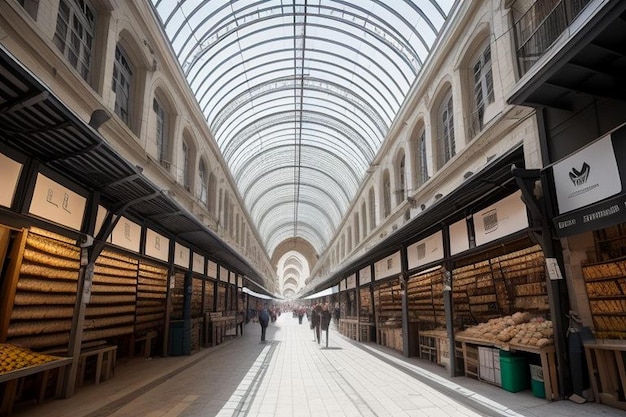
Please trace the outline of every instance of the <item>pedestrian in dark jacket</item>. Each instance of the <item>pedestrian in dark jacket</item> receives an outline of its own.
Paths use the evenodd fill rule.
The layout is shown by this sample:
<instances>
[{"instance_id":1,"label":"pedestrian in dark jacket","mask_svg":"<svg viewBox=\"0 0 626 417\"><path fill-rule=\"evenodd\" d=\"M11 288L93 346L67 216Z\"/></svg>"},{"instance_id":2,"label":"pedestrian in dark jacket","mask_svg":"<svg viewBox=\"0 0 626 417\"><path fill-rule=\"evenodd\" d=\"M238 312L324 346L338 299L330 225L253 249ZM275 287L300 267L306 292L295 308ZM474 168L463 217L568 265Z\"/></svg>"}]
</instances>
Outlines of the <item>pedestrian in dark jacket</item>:
<instances>
[{"instance_id":1,"label":"pedestrian in dark jacket","mask_svg":"<svg viewBox=\"0 0 626 417\"><path fill-rule=\"evenodd\" d=\"M259 322L261 326L261 342L265 342L266 332L266 330L270 320L270 316L266 306L259 306L258 313Z\"/></svg>"},{"instance_id":2,"label":"pedestrian in dark jacket","mask_svg":"<svg viewBox=\"0 0 626 417\"><path fill-rule=\"evenodd\" d=\"M322 309L321 305L317 304L311 311L311 324L312 328L314 331L314 337L318 344L320 343L321 334L320 333L321 318L320 314L322 310Z\"/></svg>"}]
</instances>

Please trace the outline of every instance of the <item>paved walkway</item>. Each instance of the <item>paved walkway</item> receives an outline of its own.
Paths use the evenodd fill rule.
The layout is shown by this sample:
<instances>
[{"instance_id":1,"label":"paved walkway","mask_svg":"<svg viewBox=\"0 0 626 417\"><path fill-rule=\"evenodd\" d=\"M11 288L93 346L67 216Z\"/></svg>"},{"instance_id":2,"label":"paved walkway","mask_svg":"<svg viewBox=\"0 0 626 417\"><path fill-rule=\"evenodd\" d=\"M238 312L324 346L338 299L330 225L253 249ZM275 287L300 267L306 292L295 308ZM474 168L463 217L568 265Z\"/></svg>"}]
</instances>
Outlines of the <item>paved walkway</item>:
<instances>
[{"instance_id":1,"label":"paved walkway","mask_svg":"<svg viewBox=\"0 0 626 417\"><path fill-rule=\"evenodd\" d=\"M306 321L301 326L291 314L284 314L268 328L266 344L260 342L260 326L254 323L246 325L243 337L236 338L214 348L206 348L190 356L131 360L119 363L113 378L100 384L81 387L71 399L55 400L15 411L14 417L160 417L257 416L261 417L424 416L528 416L565 417L626 416L625 412L593 403L579 405L569 401L550 402L533 397L530 391L513 394L492 385L463 377L449 378L441 367L416 359L406 359L398 353L371 343L356 343L341 336L331 327L328 346L316 343Z\"/></svg>"}]
</instances>

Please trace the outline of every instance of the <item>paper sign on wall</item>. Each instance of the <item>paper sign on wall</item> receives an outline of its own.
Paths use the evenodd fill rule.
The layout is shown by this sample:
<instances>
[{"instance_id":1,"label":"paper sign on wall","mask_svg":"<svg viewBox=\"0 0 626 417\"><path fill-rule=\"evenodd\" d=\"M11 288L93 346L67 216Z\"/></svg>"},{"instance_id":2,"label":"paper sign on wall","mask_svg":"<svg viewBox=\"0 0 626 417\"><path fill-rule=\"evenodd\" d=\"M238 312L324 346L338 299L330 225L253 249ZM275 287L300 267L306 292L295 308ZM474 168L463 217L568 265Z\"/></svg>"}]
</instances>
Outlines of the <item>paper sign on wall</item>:
<instances>
[{"instance_id":1,"label":"paper sign on wall","mask_svg":"<svg viewBox=\"0 0 626 417\"><path fill-rule=\"evenodd\" d=\"M80 230L82 224L84 212L86 204L86 198L53 181L39 172L37 178L31 203L29 213L76 230Z\"/></svg>"},{"instance_id":2,"label":"paper sign on wall","mask_svg":"<svg viewBox=\"0 0 626 417\"><path fill-rule=\"evenodd\" d=\"M166 262L169 260L169 244L170 240L163 236L150 229L146 229L146 235L145 254L147 255Z\"/></svg>"},{"instance_id":3,"label":"paper sign on wall","mask_svg":"<svg viewBox=\"0 0 626 417\"><path fill-rule=\"evenodd\" d=\"M131 221L124 217L121 217L118 221L111 235L111 242L116 245L134 252L139 252L141 232L141 226Z\"/></svg>"},{"instance_id":4,"label":"paper sign on wall","mask_svg":"<svg viewBox=\"0 0 626 417\"><path fill-rule=\"evenodd\" d=\"M185 268L189 268L190 256L190 249L176 242L175 245L175 250L174 263L177 265Z\"/></svg>"},{"instance_id":5,"label":"paper sign on wall","mask_svg":"<svg viewBox=\"0 0 626 417\"><path fill-rule=\"evenodd\" d=\"M22 165L16 161L0 153L0 185L3 191L0 194L0 205L7 207L11 207L12 201L16 191L18 182L22 169Z\"/></svg>"},{"instance_id":6,"label":"paper sign on wall","mask_svg":"<svg viewBox=\"0 0 626 417\"><path fill-rule=\"evenodd\" d=\"M375 263L375 275L374 279L377 280L394 275L397 275L401 272L400 253L399 251L392 255L385 258Z\"/></svg>"},{"instance_id":7,"label":"paper sign on wall","mask_svg":"<svg viewBox=\"0 0 626 417\"><path fill-rule=\"evenodd\" d=\"M368 266L359 271L359 286L368 285L371 281L371 268L372 267Z\"/></svg>"},{"instance_id":8,"label":"paper sign on wall","mask_svg":"<svg viewBox=\"0 0 626 417\"><path fill-rule=\"evenodd\" d=\"M443 233L440 231L407 247L407 257L409 270L441 259L444 257L443 247Z\"/></svg>"},{"instance_id":9,"label":"paper sign on wall","mask_svg":"<svg viewBox=\"0 0 626 417\"><path fill-rule=\"evenodd\" d=\"M521 191L517 191L511 195L486 208L477 213L473 217L476 241L476 245L478 246L506 236L529 227L528 218L525 204L521 200Z\"/></svg>"}]
</instances>

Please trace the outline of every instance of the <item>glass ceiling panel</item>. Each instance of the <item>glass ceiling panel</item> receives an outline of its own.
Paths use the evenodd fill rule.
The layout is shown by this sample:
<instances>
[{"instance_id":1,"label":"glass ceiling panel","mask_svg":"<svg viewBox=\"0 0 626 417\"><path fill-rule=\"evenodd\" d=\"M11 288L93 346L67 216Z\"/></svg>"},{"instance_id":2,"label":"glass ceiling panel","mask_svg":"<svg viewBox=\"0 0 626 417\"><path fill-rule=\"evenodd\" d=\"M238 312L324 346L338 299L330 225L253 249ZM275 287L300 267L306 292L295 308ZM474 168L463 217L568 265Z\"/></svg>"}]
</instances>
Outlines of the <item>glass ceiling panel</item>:
<instances>
[{"instance_id":1,"label":"glass ceiling panel","mask_svg":"<svg viewBox=\"0 0 626 417\"><path fill-rule=\"evenodd\" d=\"M304 0L239 1L235 0L152 0L176 55L237 184L249 212L269 254L284 240L297 237L307 239L320 255L332 239L371 162L378 151L413 82L419 73L456 0L362 0L358 1Z\"/></svg>"}]
</instances>

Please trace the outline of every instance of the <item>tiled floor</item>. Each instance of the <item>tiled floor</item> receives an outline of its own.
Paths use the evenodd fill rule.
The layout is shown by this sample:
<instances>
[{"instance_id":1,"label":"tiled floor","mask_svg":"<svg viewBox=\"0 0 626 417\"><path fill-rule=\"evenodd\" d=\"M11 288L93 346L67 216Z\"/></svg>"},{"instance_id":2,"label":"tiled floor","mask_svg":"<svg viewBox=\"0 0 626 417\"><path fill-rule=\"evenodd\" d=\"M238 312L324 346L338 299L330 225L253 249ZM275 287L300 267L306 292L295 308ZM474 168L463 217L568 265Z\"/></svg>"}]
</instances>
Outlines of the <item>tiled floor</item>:
<instances>
[{"instance_id":1,"label":"tiled floor","mask_svg":"<svg viewBox=\"0 0 626 417\"><path fill-rule=\"evenodd\" d=\"M331 327L328 345L316 343L306 321L301 325L289 314L284 314L268 328L267 343L260 343L260 326L253 323L246 325L244 335L214 348L207 348L191 356L131 360L120 363L113 378L100 384L82 387L71 399L52 401L15 410L14 417L88 417L111 416L117 417L236 416L280 417L365 416L536 416L557 417L626 416L625 412L592 403L579 405L569 401L550 402L533 397L530 391L511 393L489 384L463 377L449 379L442 368L417 359L406 359L396 352L371 344L355 343L341 336Z\"/></svg>"}]
</instances>

